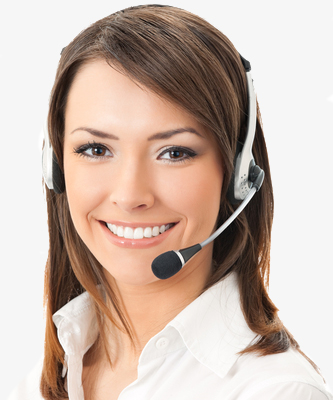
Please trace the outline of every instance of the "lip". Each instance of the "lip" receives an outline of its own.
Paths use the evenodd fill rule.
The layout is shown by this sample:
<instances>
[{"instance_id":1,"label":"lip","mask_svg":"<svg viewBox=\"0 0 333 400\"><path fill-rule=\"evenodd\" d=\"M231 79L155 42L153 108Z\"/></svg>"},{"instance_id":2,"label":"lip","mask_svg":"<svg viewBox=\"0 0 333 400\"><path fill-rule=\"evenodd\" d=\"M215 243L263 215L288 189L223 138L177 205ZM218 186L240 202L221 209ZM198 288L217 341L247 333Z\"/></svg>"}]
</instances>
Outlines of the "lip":
<instances>
[{"instance_id":1,"label":"lip","mask_svg":"<svg viewBox=\"0 0 333 400\"><path fill-rule=\"evenodd\" d=\"M113 244L119 247L135 249L140 249L152 247L157 245L164 241L170 234L178 223L178 222L171 228L155 237L150 238L136 239L129 239L117 236L112 233L106 226L104 221L98 221L100 225L102 230L105 234L108 240ZM157 225L159 224L152 225L148 224L129 224L121 223L117 221L110 222L107 223L113 223L120 226L126 226L134 228L137 227L143 227L160 226L164 224Z\"/></svg>"}]
</instances>

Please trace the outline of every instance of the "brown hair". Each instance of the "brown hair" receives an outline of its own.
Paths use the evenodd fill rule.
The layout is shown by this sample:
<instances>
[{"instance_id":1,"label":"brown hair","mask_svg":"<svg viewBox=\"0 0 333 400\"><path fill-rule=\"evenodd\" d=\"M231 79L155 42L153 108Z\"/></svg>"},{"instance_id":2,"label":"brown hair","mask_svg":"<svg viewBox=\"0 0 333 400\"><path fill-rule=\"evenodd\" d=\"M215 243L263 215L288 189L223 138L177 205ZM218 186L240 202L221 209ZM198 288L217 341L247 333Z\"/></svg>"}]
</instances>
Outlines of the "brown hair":
<instances>
[{"instance_id":1,"label":"brown hair","mask_svg":"<svg viewBox=\"0 0 333 400\"><path fill-rule=\"evenodd\" d=\"M59 64L50 100L48 123L50 139L61 168L63 164L64 117L67 97L74 78L82 66L89 61L101 59L155 93L178 105L191 114L214 135L219 144L225 172L222 191L218 225L222 224L236 208L227 201L226 194L232 175L237 142L245 139L248 104L245 72L238 53L232 44L221 32L199 17L183 10L168 6L148 5L128 8L98 21L83 31L64 49ZM213 254L213 270L205 290L234 270L238 273L243 313L250 328L258 334L258 341L241 353L254 352L260 355L267 355L286 351L291 345L299 350L299 346L277 316L277 309L270 299L267 292L269 275L271 230L273 215L273 196L269 164L260 115L258 108L256 132L253 149L256 162L265 172L265 179L261 189L228 230L215 240ZM103 268L78 235L73 225L65 192L58 195L46 188L50 244L45 276L46 330L44 363L41 382L41 393L45 399L59 399L68 397L61 374L64 356L51 316L69 301L84 291L88 291L93 300L100 330L100 342L106 344L103 320L107 318L114 322L114 317L97 287L99 283L113 305L124 330L131 336L131 330L114 294L105 277Z\"/></svg>"}]
</instances>

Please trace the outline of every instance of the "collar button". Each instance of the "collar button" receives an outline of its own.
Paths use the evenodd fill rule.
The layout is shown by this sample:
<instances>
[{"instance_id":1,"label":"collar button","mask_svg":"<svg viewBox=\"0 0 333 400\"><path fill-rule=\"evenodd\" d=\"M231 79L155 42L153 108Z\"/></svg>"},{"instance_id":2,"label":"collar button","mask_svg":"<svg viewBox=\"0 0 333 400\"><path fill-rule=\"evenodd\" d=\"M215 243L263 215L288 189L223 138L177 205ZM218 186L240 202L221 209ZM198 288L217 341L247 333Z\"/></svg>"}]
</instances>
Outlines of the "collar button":
<instances>
[{"instance_id":1,"label":"collar button","mask_svg":"<svg viewBox=\"0 0 333 400\"><path fill-rule=\"evenodd\" d=\"M155 344L157 349L165 349L169 344L169 339L165 337L162 337L157 340L156 344Z\"/></svg>"}]
</instances>

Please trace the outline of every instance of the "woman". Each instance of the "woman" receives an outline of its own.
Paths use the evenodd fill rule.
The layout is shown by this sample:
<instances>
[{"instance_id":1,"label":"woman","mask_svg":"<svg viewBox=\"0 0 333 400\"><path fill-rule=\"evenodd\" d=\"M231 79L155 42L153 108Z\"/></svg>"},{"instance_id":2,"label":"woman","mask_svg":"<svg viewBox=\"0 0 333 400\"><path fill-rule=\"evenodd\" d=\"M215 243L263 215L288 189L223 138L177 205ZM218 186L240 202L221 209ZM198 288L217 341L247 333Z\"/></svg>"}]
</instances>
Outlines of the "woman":
<instances>
[{"instance_id":1,"label":"woman","mask_svg":"<svg viewBox=\"0 0 333 400\"><path fill-rule=\"evenodd\" d=\"M258 166L252 178L241 176L242 188L263 185L243 211L219 237L203 246L180 270L169 273L170 263L164 259L161 275L150 266L155 259L165 252L187 248L204 241L237 210L243 197L232 192L237 180L237 157L245 149L251 125L251 98L246 73L249 66L223 34L195 15L173 7L152 5L126 9L97 22L78 35L63 51L51 96L48 120L48 133L55 157L51 182L46 171L50 243L45 282L47 317L45 348L42 370L38 370L12 398L57 399L250 399L332 399L314 364L301 351L297 343L278 318L276 308L267 293L270 241L273 212L273 198L267 153L258 111L252 153ZM36 389L40 379L40 392Z\"/></svg>"}]
</instances>

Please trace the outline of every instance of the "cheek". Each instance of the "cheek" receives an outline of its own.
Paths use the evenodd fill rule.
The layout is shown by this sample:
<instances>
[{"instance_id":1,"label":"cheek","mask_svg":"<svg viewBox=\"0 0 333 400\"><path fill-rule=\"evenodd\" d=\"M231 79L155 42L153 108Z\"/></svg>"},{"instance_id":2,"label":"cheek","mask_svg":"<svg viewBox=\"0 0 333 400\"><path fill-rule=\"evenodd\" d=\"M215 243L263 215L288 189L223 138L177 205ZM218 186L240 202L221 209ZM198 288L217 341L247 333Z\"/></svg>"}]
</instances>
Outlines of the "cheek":
<instances>
[{"instance_id":1,"label":"cheek","mask_svg":"<svg viewBox=\"0 0 333 400\"><path fill-rule=\"evenodd\" d=\"M95 209L101 200L103 184L99 174L91 168L86 168L83 162L70 162L65 155L64 162L66 192L72 219L75 227L81 237L85 242L85 237L90 230L89 223L89 214L91 210Z\"/></svg>"},{"instance_id":2,"label":"cheek","mask_svg":"<svg viewBox=\"0 0 333 400\"><path fill-rule=\"evenodd\" d=\"M213 168L208 168L199 170L196 175L196 180L193 184L192 191L192 196L190 195L186 196L188 201L188 209L192 211L191 213L203 227L207 225L207 229L211 229L215 224L220 206L220 202L222 185L222 174ZM210 174L206 172L210 170Z\"/></svg>"},{"instance_id":3,"label":"cheek","mask_svg":"<svg viewBox=\"0 0 333 400\"><path fill-rule=\"evenodd\" d=\"M187 230L187 234L191 236L196 235L199 229L202 230L202 236L210 235L215 226L220 206L221 193L223 180L223 173L222 168L219 163L209 160L195 167L185 168L174 173L171 179L164 180L165 184L161 185L160 193L163 193L162 197L165 205L174 210L185 218Z\"/></svg>"}]
</instances>

